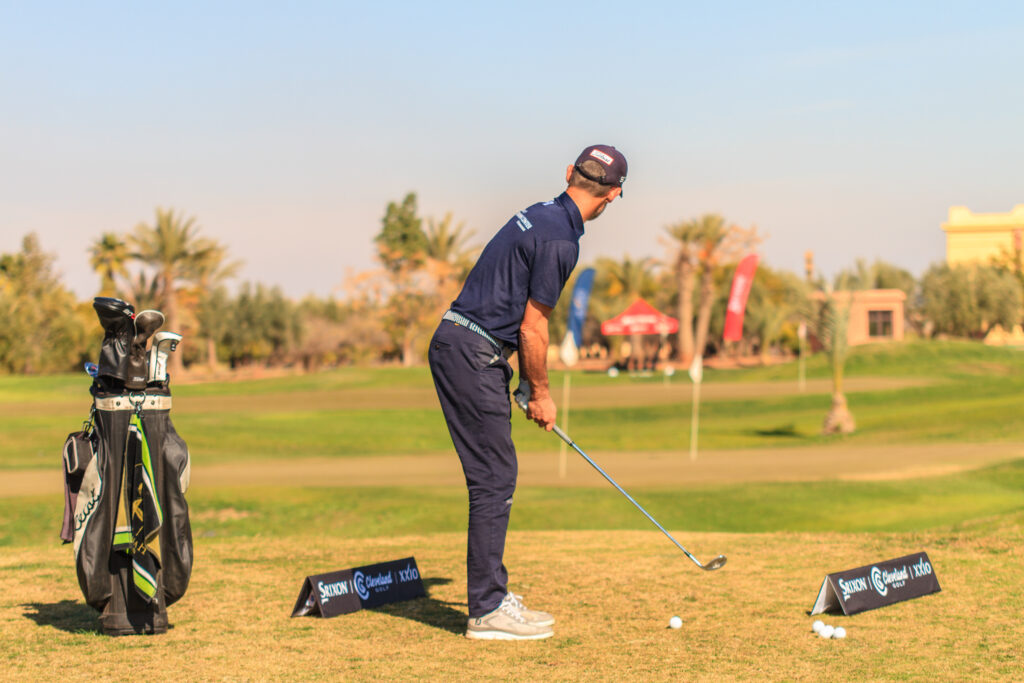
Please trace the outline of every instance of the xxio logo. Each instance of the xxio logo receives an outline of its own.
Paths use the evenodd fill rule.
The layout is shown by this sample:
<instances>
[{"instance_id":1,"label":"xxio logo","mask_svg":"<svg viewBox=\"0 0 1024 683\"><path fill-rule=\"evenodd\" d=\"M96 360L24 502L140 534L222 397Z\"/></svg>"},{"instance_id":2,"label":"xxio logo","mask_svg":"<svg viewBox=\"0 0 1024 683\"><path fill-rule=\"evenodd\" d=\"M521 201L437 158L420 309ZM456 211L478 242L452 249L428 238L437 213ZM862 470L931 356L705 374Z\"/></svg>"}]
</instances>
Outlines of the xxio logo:
<instances>
[{"instance_id":1,"label":"xxio logo","mask_svg":"<svg viewBox=\"0 0 1024 683\"><path fill-rule=\"evenodd\" d=\"M872 567L870 571L870 576L871 582L877 592L882 596L886 595L888 589L883 577L881 570L877 567Z\"/></svg>"}]
</instances>

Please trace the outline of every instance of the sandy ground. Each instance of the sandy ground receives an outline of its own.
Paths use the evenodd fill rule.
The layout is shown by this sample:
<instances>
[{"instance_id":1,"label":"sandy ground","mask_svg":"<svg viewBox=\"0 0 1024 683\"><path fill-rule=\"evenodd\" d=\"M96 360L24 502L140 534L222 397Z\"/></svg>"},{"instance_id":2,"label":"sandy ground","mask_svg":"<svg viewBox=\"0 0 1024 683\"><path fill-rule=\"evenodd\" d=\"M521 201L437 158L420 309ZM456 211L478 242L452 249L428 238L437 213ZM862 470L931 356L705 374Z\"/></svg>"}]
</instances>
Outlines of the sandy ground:
<instances>
[{"instance_id":1,"label":"sandy ground","mask_svg":"<svg viewBox=\"0 0 1024 683\"><path fill-rule=\"evenodd\" d=\"M942 444L875 447L782 448L710 451L703 452L692 462L687 452L589 452L590 457L622 486L668 487L778 481L851 480L888 480L943 475L1024 457L1024 443L1000 443L992 444ZM254 461L246 464L230 463L206 466L193 462L192 487L235 485L328 486L459 486L464 484L459 464L454 452L450 454L377 456ZM564 456L556 451L541 453L521 453L519 483L526 486L607 486L602 477L571 449ZM0 497L43 494L61 490L60 472L50 468L43 470L6 471L0 481ZM565 478L559 475L564 461Z\"/></svg>"},{"instance_id":2,"label":"sandy ground","mask_svg":"<svg viewBox=\"0 0 1024 683\"><path fill-rule=\"evenodd\" d=\"M143 679L147 681L626 681L1008 681L1021 679L1022 602L1019 590L1024 557L1020 520L1010 516L993 529L902 534L686 533L681 539L704 561L720 553L730 558L722 571L701 572L656 531L510 532L505 558L510 571L510 588L525 596L528 605L555 614L554 638L538 642L484 643L465 639L465 533L350 538L301 534L279 537L195 538L196 561L188 594L167 610L172 629L160 636L110 638L98 635L97 613L83 603L68 549L52 543L2 549L0 562L0 679L15 681L86 681ZM926 548L943 591L854 616L822 615L822 619L849 632L845 640L824 640L814 635L808 613L826 573L894 557ZM413 555L429 596L328 619L289 617L305 576ZM682 629L666 628L671 615L682 617Z\"/></svg>"}]
</instances>

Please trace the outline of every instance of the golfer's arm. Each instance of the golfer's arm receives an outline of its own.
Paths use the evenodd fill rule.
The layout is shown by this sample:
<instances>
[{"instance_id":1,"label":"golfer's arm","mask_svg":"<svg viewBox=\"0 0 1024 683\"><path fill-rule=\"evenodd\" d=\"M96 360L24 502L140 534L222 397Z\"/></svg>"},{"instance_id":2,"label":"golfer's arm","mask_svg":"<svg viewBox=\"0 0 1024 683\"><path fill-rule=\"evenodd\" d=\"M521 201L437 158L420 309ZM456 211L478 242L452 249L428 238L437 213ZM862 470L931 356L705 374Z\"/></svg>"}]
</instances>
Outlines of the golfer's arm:
<instances>
[{"instance_id":1,"label":"golfer's arm","mask_svg":"<svg viewBox=\"0 0 1024 683\"><path fill-rule=\"evenodd\" d=\"M519 339L519 360L521 376L526 378L530 386L532 401L549 398L549 385L546 365L549 336L548 322L552 309L529 298L520 328Z\"/></svg>"}]
</instances>

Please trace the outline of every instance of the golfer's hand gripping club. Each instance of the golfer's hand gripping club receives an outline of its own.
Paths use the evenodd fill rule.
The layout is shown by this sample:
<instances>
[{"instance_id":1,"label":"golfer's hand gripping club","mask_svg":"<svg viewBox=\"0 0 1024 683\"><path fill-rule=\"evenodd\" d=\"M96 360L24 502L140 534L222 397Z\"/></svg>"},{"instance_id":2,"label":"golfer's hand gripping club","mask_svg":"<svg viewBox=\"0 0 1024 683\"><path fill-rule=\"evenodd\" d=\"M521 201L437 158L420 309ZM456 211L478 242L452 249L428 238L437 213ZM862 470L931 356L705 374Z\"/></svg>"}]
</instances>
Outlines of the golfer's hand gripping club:
<instances>
[{"instance_id":1,"label":"golfer's hand gripping club","mask_svg":"<svg viewBox=\"0 0 1024 683\"><path fill-rule=\"evenodd\" d=\"M642 513L691 560L700 568L709 571L718 569L725 565L727 558L723 555L718 556L706 564L701 563L697 558L688 551L658 522L599 466L562 430L555 424L552 430L556 434L580 455L611 484L621 493ZM522 379L519 386L513 393L514 400L525 413L529 404L530 392L529 384Z\"/></svg>"}]
</instances>

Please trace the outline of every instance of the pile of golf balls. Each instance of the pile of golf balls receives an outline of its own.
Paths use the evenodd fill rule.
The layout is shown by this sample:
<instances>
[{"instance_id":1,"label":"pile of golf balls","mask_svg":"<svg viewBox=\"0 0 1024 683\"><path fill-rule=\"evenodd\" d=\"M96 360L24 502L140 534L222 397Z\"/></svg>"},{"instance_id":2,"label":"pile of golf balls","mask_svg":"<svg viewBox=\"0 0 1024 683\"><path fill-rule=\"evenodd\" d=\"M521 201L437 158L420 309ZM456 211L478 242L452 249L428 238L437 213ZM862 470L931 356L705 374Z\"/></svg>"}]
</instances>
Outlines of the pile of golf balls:
<instances>
[{"instance_id":1,"label":"pile of golf balls","mask_svg":"<svg viewBox=\"0 0 1024 683\"><path fill-rule=\"evenodd\" d=\"M824 624L820 619L813 622L812 627L813 631L823 638L828 639L842 639L846 637L846 630L842 627L832 627L834 626Z\"/></svg>"}]
</instances>

